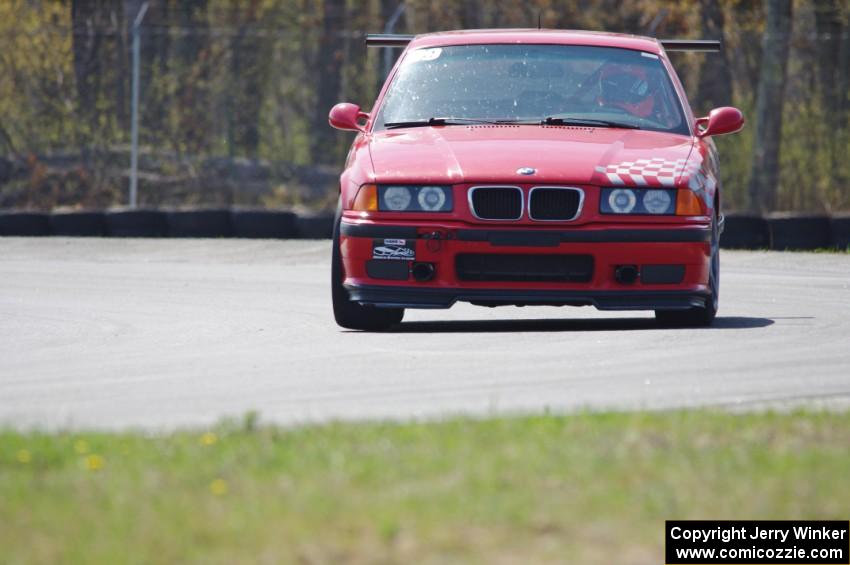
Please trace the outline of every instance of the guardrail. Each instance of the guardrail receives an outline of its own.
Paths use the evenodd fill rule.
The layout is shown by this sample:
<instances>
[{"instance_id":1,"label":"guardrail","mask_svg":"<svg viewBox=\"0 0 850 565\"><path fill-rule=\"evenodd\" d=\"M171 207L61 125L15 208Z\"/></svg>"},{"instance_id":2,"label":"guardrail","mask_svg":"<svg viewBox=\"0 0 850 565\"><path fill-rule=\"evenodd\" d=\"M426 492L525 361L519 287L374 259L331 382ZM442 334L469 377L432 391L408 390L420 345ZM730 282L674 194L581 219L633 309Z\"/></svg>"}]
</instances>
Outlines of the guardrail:
<instances>
[{"instance_id":1,"label":"guardrail","mask_svg":"<svg viewBox=\"0 0 850 565\"><path fill-rule=\"evenodd\" d=\"M200 209L194 210L118 209L101 211L66 211L44 212L10 211L0 212L0 236L153 237L221 237L289 239L326 239L331 237L333 226L333 215L329 213L299 214L285 210L245 209ZM833 215L791 214L773 214L766 217L733 213L726 216L725 230L721 237L721 246L725 248L791 250L806 250L830 248L843 250L850 249L850 213Z\"/></svg>"}]
</instances>

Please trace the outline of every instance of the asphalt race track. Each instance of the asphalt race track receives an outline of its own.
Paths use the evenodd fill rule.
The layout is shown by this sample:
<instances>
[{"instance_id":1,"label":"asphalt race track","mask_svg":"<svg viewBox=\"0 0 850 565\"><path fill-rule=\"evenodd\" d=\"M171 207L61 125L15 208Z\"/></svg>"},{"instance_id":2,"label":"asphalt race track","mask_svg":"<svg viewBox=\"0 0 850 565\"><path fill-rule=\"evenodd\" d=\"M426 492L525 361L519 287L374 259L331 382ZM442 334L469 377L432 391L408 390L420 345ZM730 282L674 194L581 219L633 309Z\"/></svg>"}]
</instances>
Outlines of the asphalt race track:
<instances>
[{"instance_id":1,"label":"asphalt race track","mask_svg":"<svg viewBox=\"0 0 850 565\"><path fill-rule=\"evenodd\" d=\"M590 308L482 308L461 304L450 310L410 311L397 332L374 334L342 331L334 325L329 307L329 241L4 238L0 240L0 426L98 428L200 426L255 410L263 420L289 424L349 418L400 418L612 408L624 409L708 406L738 407L846 403L850 396L850 254L723 252L721 309L714 328L673 330L657 328L651 313L602 313Z\"/></svg>"}]
</instances>

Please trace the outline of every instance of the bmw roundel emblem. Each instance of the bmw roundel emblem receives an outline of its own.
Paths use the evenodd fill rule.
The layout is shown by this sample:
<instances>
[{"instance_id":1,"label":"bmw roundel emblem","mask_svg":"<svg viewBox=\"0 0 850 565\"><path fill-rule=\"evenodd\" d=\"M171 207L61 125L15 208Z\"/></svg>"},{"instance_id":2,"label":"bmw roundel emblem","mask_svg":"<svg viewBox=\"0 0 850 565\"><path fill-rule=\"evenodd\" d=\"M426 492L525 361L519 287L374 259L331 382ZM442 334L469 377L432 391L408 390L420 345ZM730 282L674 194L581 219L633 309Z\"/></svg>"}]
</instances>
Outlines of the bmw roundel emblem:
<instances>
[{"instance_id":1,"label":"bmw roundel emblem","mask_svg":"<svg viewBox=\"0 0 850 565\"><path fill-rule=\"evenodd\" d=\"M536 173L536 169L529 167L522 167L517 170L517 173L521 175L532 175Z\"/></svg>"}]
</instances>

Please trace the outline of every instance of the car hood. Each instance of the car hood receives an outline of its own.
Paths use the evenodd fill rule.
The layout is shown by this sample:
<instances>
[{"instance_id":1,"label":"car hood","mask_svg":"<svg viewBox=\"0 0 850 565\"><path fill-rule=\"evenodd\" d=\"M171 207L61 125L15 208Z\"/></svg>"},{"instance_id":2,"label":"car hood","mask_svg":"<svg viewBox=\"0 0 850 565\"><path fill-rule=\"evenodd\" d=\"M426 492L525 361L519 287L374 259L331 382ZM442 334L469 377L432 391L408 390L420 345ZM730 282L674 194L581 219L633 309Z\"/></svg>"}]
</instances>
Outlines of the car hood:
<instances>
[{"instance_id":1,"label":"car hood","mask_svg":"<svg viewBox=\"0 0 850 565\"><path fill-rule=\"evenodd\" d=\"M561 126L475 125L410 128L401 130L384 130L371 135L369 149L377 181L381 183L424 183L447 184L474 183L551 183L669 186L679 182L693 168L687 163L693 144L692 137L652 131ZM531 175L520 175L518 169L531 168L536 171Z\"/></svg>"}]
</instances>

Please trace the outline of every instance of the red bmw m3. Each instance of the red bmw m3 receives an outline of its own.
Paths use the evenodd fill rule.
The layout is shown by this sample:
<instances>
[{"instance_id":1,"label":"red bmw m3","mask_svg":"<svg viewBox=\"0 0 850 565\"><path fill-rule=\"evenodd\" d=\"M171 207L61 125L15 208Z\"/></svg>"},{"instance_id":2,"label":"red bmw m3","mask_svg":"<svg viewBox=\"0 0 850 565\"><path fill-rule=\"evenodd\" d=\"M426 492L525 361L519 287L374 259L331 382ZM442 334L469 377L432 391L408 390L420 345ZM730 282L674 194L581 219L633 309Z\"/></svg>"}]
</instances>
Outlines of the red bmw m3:
<instances>
[{"instance_id":1,"label":"red bmw m3","mask_svg":"<svg viewBox=\"0 0 850 565\"><path fill-rule=\"evenodd\" d=\"M602 310L652 310L664 325L711 325L719 305L719 236L723 226L717 152L711 136L736 132L744 126L743 114L733 107L716 108L707 117L695 118L666 51L718 49L712 41L664 40L619 34L552 30L477 30L408 36L369 36L367 44L405 47L369 113L348 102L335 105L328 119L334 128L357 131L342 174L332 253L332 298L336 322L347 329L383 330L401 321L406 308L447 308L459 301L480 305L591 305Z\"/></svg>"}]
</instances>

